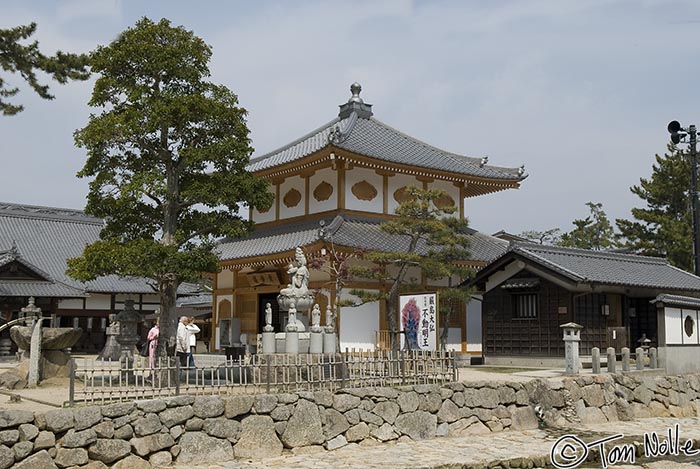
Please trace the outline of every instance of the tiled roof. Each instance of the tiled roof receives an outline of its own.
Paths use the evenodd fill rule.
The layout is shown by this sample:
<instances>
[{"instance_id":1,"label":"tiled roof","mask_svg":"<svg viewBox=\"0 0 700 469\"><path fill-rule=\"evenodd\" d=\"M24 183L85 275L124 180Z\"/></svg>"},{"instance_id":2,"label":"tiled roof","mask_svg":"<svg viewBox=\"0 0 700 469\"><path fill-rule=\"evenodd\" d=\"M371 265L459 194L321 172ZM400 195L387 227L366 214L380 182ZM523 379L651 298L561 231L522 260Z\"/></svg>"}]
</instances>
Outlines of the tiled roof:
<instances>
[{"instance_id":1,"label":"tiled roof","mask_svg":"<svg viewBox=\"0 0 700 469\"><path fill-rule=\"evenodd\" d=\"M115 275L100 277L93 281L82 283L74 280L66 275L67 259L80 256L86 245L98 240L103 224L101 219L89 216L77 210L33 206L5 203L0 203L0 251L11 251L13 244L24 260L48 274L51 280L82 291L108 293L138 293L151 294L156 292L150 280L138 278L122 278Z\"/></svg>"},{"instance_id":2,"label":"tiled roof","mask_svg":"<svg viewBox=\"0 0 700 469\"><path fill-rule=\"evenodd\" d=\"M69 286L59 282L41 281L24 281L0 280L0 296L15 297L28 297L32 296L41 297L63 297L76 298L89 296L83 290Z\"/></svg>"},{"instance_id":3,"label":"tiled roof","mask_svg":"<svg viewBox=\"0 0 700 469\"><path fill-rule=\"evenodd\" d=\"M506 168L484 164L481 158L469 157L441 150L392 128L373 117L367 118L358 118L355 114L345 119L337 118L295 141L279 149L251 160L247 168L250 172L256 172L282 165L305 157L331 144L339 148L361 155L392 163L402 164L471 176L517 182L527 177L519 168ZM338 126L337 139L333 136Z\"/></svg>"},{"instance_id":4,"label":"tiled roof","mask_svg":"<svg viewBox=\"0 0 700 469\"><path fill-rule=\"evenodd\" d=\"M223 240L217 247L217 252L221 261L242 259L285 252L292 250L299 246L306 246L319 241L319 220L310 220L303 222L256 230L248 238L237 240ZM327 240L332 239L334 244L351 248L395 252L401 252L406 250L409 244L407 237L386 234L380 227L382 220L344 215L327 221L325 227ZM469 229L471 260L489 262L504 253L508 247L508 242ZM419 244L419 253L426 254L429 247Z\"/></svg>"},{"instance_id":5,"label":"tiled roof","mask_svg":"<svg viewBox=\"0 0 700 469\"><path fill-rule=\"evenodd\" d=\"M667 305L676 306L687 307L696 309L700 309L700 298L697 298L684 296L668 294L659 294L655 299L650 302L653 303L663 303Z\"/></svg>"},{"instance_id":6,"label":"tiled roof","mask_svg":"<svg viewBox=\"0 0 700 469\"><path fill-rule=\"evenodd\" d=\"M700 291L700 278L671 265L665 259L635 255L550 246L527 243L516 243L510 246L509 253L519 254L556 272L565 277L577 282L627 286L656 288L679 291Z\"/></svg>"}]
</instances>

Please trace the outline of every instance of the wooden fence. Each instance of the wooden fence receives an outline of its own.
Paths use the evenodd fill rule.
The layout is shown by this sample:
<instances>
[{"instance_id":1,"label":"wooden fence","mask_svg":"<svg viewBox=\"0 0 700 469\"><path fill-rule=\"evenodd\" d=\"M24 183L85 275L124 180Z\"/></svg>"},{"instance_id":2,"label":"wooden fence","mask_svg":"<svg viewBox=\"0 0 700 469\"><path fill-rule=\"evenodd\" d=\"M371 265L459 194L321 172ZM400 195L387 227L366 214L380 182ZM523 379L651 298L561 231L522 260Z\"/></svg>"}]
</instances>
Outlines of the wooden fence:
<instances>
[{"instance_id":1,"label":"wooden fence","mask_svg":"<svg viewBox=\"0 0 700 469\"><path fill-rule=\"evenodd\" d=\"M388 352L353 351L352 353L305 355L274 354L270 355L254 355L234 360L227 360L219 354L208 360L198 360L197 367L181 367L178 361L173 359L162 360L153 370L138 359L125 367L119 362L95 360L72 360L71 365L70 388L70 404L105 404L110 402L163 397L185 394L197 395L216 394L267 393L324 390L334 391L342 388L395 386L419 384L437 384L457 380L453 352L392 351Z\"/></svg>"}]
</instances>

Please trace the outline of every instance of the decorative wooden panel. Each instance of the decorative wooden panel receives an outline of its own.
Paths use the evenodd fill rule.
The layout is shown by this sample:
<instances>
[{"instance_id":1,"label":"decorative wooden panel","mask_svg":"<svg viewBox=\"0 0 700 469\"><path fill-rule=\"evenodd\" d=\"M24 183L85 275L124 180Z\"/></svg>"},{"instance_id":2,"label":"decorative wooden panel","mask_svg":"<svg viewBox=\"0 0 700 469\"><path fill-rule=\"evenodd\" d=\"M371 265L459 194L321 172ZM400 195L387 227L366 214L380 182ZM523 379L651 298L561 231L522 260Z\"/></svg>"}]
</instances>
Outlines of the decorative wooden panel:
<instances>
[{"instance_id":1,"label":"decorative wooden panel","mask_svg":"<svg viewBox=\"0 0 700 469\"><path fill-rule=\"evenodd\" d=\"M314 199L320 202L324 201L329 199L333 193L334 189L332 185L324 181L322 182L314 189L313 193Z\"/></svg>"},{"instance_id":2,"label":"decorative wooden panel","mask_svg":"<svg viewBox=\"0 0 700 469\"><path fill-rule=\"evenodd\" d=\"M295 189L291 189L284 195L283 201L286 207L291 208L297 206L301 200L302 196L300 192Z\"/></svg>"},{"instance_id":3,"label":"decorative wooden panel","mask_svg":"<svg viewBox=\"0 0 700 469\"><path fill-rule=\"evenodd\" d=\"M446 209L450 207L455 207L456 205L454 200L451 196L447 194L443 194L438 198L434 201L434 204L437 208L442 209Z\"/></svg>"},{"instance_id":4,"label":"decorative wooden panel","mask_svg":"<svg viewBox=\"0 0 700 469\"><path fill-rule=\"evenodd\" d=\"M394 200L398 203L400 204L405 202L409 200L411 198L410 197L407 191L407 187L404 186L396 190L393 194Z\"/></svg>"},{"instance_id":5,"label":"decorative wooden panel","mask_svg":"<svg viewBox=\"0 0 700 469\"><path fill-rule=\"evenodd\" d=\"M372 184L368 182L363 180L353 185L351 190L357 199L361 200L370 201L374 199L378 194L377 190Z\"/></svg>"}]
</instances>

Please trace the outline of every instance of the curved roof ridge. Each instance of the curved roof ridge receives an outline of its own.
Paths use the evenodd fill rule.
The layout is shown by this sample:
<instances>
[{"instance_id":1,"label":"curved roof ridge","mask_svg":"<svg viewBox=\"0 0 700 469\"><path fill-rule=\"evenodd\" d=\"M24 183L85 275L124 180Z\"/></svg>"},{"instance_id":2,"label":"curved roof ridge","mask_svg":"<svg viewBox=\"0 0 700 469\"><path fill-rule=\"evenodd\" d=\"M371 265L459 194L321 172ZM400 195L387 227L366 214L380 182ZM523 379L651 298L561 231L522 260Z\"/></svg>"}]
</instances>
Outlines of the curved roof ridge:
<instances>
[{"instance_id":1,"label":"curved roof ridge","mask_svg":"<svg viewBox=\"0 0 700 469\"><path fill-rule=\"evenodd\" d=\"M527 257L534 258L539 261L547 265L551 266L554 270L559 271L568 275L572 278L577 279L584 280L588 280L587 278L550 260L546 258L529 251L517 245L510 249L514 252L521 253Z\"/></svg>"},{"instance_id":2,"label":"curved roof ridge","mask_svg":"<svg viewBox=\"0 0 700 469\"><path fill-rule=\"evenodd\" d=\"M543 245L534 243L524 242L519 242L514 244L517 247L528 250L552 252L574 255L581 257L588 257L590 258L601 257L631 261L640 263L659 264L669 264L667 259L659 257L645 256L637 254L629 254L605 251L596 251L588 249L562 246Z\"/></svg>"},{"instance_id":3,"label":"curved roof ridge","mask_svg":"<svg viewBox=\"0 0 700 469\"><path fill-rule=\"evenodd\" d=\"M86 214L83 210L56 207L32 205L6 202L0 202L0 216L5 216L19 218L28 218L70 222L76 223L102 225L104 223L101 218Z\"/></svg>"},{"instance_id":4,"label":"curved roof ridge","mask_svg":"<svg viewBox=\"0 0 700 469\"><path fill-rule=\"evenodd\" d=\"M461 162L467 162L468 164L472 164L478 167L484 167L499 171L503 171L509 173L515 172L517 174L519 168L515 168L481 164L482 160L480 157L474 157L465 155L442 149L410 135L394 127L389 125L374 117L368 119L396 133L400 136L417 144L437 152L443 153L447 156L455 158ZM525 174L523 174L522 179L525 179Z\"/></svg>"},{"instance_id":5,"label":"curved roof ridge","mask_svg":"<svg viewBox=\"0 0 700 469\"><path fill-rule=\"evenodd\" d=\"M283 146L259 156L249 159L249 164L256 163L289 149L322 132L322 131L330 129L335 124L341 122L341 118L337 117L330 121L287 144Z\"/></svg>"}]
</instances>

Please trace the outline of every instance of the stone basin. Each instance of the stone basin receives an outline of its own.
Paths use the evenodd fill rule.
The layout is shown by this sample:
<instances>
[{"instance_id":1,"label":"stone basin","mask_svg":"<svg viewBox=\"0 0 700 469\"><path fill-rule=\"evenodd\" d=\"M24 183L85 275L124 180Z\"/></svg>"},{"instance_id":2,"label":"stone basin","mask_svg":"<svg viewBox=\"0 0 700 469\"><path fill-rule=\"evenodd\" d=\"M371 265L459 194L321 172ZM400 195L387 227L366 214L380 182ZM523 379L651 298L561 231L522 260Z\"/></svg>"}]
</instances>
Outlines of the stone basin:
<instances>
[{"instance_id":1,"label":"stone basin","mask_svg":"<svg viewBox=\"0 0 700 469\"><path fill-rule=\"evenodd\" d=\"M81 338L83 331L79 328L48 328L42 328L42 350L61 350L72 347ZM28 326L13 326L10 330L10 334L12 339L20 349L26 350L30 350L32 328Z\"/></svg>"}]
</instances>

